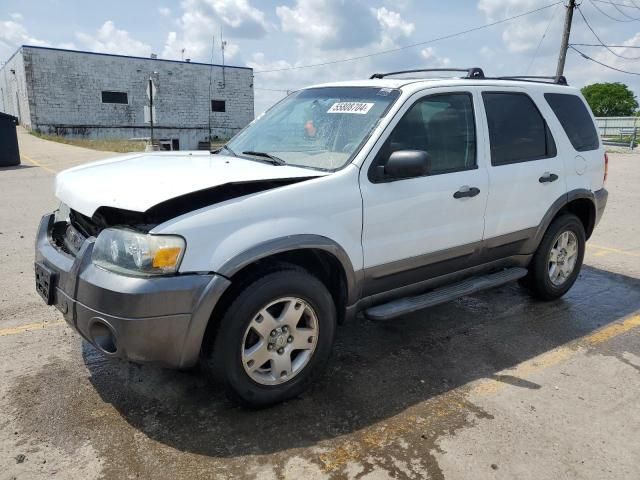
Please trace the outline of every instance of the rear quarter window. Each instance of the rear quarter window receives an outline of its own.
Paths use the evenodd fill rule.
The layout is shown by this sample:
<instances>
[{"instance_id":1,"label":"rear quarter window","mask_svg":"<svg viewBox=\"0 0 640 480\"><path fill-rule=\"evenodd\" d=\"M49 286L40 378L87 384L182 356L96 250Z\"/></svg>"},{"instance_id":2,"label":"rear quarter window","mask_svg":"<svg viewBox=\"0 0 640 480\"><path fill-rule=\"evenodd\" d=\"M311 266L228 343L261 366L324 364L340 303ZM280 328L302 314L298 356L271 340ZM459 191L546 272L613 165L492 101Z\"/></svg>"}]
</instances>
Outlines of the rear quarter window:
<instances>
[{"instance_id":1,"label":"rear quarter window","mask_svg":"<svg viewBox=\"0 0 640 480\"><path fill-rule=\"evenodd\" d=\"M547 93L544 95L546 100L561 124L575 151L587 151L594 150L599 148L599 139L598 134L587 108L581 98L576 95L569 94Z\"/></svg>"}]
</instances>

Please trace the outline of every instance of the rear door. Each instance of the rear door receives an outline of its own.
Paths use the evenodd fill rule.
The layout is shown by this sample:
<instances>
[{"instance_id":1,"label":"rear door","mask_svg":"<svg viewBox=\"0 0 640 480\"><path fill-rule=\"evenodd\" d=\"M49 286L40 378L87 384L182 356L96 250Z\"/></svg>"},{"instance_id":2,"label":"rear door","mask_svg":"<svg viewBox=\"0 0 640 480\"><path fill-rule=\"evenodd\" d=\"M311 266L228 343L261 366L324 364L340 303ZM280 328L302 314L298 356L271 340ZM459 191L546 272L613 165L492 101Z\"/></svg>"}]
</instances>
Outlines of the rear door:
<instances>
[{"instance_id":1,"label":"rear door","mask_svg":"<svg viewBox=\"0 0 640 480\"><path fill-rule=\"evenodd\" d=\"M488 168L490 189L486 213L484 238L489 240L488 247L498 247L529 238L555 200L566 192L566 181L564 173L564 165L552 132L538 105L545 101L541 93L529 92L521 88L487 87L482 89L482 102L486 120L488 143L487 147L490 160Z\"/></svg>"}]
</instances>

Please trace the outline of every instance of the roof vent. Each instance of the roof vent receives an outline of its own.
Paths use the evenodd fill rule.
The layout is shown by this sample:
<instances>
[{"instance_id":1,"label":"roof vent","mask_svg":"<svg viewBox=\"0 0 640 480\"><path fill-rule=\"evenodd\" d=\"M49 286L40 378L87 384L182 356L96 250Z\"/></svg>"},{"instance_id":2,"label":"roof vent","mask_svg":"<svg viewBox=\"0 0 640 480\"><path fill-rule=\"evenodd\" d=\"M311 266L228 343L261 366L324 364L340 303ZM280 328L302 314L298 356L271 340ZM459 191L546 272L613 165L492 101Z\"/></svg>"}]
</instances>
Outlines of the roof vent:
<instances>
[{"instance_id":1,"label":"roof vent","mask_svg":"<svg viewBox=\"0 0 640 480\"><path fill-rule=\"evenodd\" d=\"M156 53L151 53L150 58L153 59L157 59L157 57L158 57Z\"/></svg>"}]
</instances>

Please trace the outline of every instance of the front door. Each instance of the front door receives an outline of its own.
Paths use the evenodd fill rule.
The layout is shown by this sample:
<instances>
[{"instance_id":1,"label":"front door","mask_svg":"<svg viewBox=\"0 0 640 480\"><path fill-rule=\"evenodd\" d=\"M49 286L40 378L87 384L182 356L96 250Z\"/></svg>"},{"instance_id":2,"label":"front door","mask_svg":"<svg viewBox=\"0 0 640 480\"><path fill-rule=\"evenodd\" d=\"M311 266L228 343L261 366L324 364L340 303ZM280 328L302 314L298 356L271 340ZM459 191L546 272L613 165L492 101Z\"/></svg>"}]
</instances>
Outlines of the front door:
<instances>
[{"instance_id":1,"label":"front door","mask_svg":"<svg viewBox=\"0 0 640 480\"><path fill-rule=\"evenodd\" d=\"M488 183L482 150L477 148L478 99L470 89L458 91L442 91L430 90L430 95L416 94L397 115L378 142L378 150L371 153L374 158L363 166L360 181L363 200L363 244L365 275L364 295L366 296L418 282L443 273L446 268L462 268L482 240ZM387 161L391 153L400 150L422 150L428 152L432 160L432 169L429 175L403 180L380 180L376 173Z\"/></svg>"}]
</instances>

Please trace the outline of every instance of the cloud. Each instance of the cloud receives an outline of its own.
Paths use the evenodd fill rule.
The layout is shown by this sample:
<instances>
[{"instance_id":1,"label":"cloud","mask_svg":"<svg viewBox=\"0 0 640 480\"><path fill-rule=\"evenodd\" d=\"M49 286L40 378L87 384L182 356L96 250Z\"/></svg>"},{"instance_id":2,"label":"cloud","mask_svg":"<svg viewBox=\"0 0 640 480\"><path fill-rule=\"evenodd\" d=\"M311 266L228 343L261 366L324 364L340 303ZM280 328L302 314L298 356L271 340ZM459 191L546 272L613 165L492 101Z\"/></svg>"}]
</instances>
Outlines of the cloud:
<instances>
[{"instance_id":1,"label":"cloud","mask_svg":"<svg viewBox=\"0 0 640 480\"><path fill-rule=\"evenodd\" d=\"M37 38L30 35L24 25L12 20L0 21L0 44L3 44L7 48L14 49L23 44L41 46L49 46L48 42Z\"/></svg>"},{"instance_id":2,"label":"cloud","mask_svg":"<svg viewBox=\"0 0 640 480\"><path fill-rule=\"evenodd\" d=\"M363 1L325 0L298 0L291 6L280 6L275 9L280 20L282 32L294 35L298 46L297 59L275 59L263 54L253 56L247 64L257 72L329 62L396 48L406 42L415 30L415 24L404 19L400 13L385 6L373 9ZM360 78L366 78L376 71L388 71L425 62L415 48L400 55L382 55L351 62L332 63L325 68L304 68L279 72L257 73L256 86L277 89L293 89L325 81ZM256 104L256 111L260 111L260 105ZM439 58L433 61L446 61ZM268 93L273 97L276 93Z\"/></svg>"},{"instance_id":3,"label":"cloud","mask_svg":"<svg viewBox=\"0 0 640 480\"><path fill-rule=\"evenodd\" d=\"M414 24L404 20L398 12L391 11L384 7L377 9L373 9L373 11L376 16L379 23L386 33L396 38L409 36L414 32L415 26Z\"/></svg>"},{"instance_id":4,"label":"cloud","mask_svg":"<svg viewBox=\"0 0 640 480\"><path fill-rule=\"evenodd\" d=\"M451 62L448 57L443 57L437 54L434 47L428 47L420 50L420 55L426 62L425 66L435 68L441 68L449 66Z\"/></svg>"},{"instance_id":5,"label":"cloud","mask_svg":"<svg viewBox=\"0 0 640 480\"><path fill-rule=\"evenodd\" d=\"M480 54L484 57L488 59L492 59L495 55L496 54L495 50L486 45L484 45L480 50Z\"/></svg>"},{"instance_id":6,"label":"cloud","mask_svg":"<svg viewBox=\"0 0 640 480\"><path fill-rule=\"evenodd\" d=\"M277 52L267 52L253 55L247 64L255 70L256 104L255 110L258 114L271 104L286 95L286 91L324 82L367 78L373 73L413 68L427 64L431 66L447 66L449 59L438 54L434 48L426 49L423 55L418 48L404 50L400 54L377 55L355 61L332 63L327 67L290 69L294 67L302 67L306 65L337 61L350 57L355 57L396 48L404 44L411 43L409 39L415 30L414 24L404 19L402 15L386 7L374 8L366 7L361 10L361 14L374 21L373 35L368 35L366 43L361 40L358 48L347 48L343 41L337 46L327 36L332 36L344 39L339 22L332 22L326 11L315 11L314 15L323 15L323 24L333 26L329 33L322 31L309 32L308 29L293 32L299 46L297 57L292 58L277 58ZM310 5L304 1L299 1L291 9ZM287 69L282 71L273 70Z\"/></svg>"},{"instance_id":7,"label":"cloud","mask_svg":"<svg viewBox=\"0 0 640 480\"><path fill-rule=\"evenodd\" d=\"M178 30L170 32L167 36L162 54L163 58L182 59L182 49L185 49L185 56L189 58L197 58L203 60L210 60L214 35L216 55L220 56L220 35L223 34L225 39L250 39L263 38L272 27L266 20L264 12L254 7L246 0L183 0L181 5L182 13L178 21ZM230 59L239 57L239 44L229 42L224 55Z\"/></svg>"},{"instance_id":8,"label":"cloud","mask_svg":"<svg viewBox=\"0 0 640 480\"><path fill-rule=\"evenodd\" d=\"M159 14L165 17L170 17L172 13L171 9L167 7L159 7L158 10Z\"/></svg>"},{"instance_id":9,"label":"cloud","mask_svg":"<svg viewBox=\"0 0 640 480\"><path fill-rule=\"evenodd\" d=\"M206 3L225 27L225 32L229 31L227 35L249 38L260 38L268 31L269 27L266 21L264 12L256 8L251 6L247 0L207 0Z\"/></svg>"},{"instance_id":10,"label":"cloud","mask_svg":"<svg viewBox=\"0 0 640 480\"><path fill-rule=\"evenodd\" d=\"M550 22L557 18L560 8L556 6L539 13L517 19L505 24L502 35L502 39L508 50L513 53L531 52L535 50ZM478 9L483 12L488 22L492 22L505 19L549 4L546 0L479 0ZM556 29L560 27L561 22L557 21L555 27Z\"/></svg>"},{"instance_id":11,"label":"cloud","mask_svg":"<svg viewBox=\"0 0 640 480\"><path fill-rule=\"evenodd\" d=\"M94 36L81 32L76 33L76 37L83 48L96 52L138 56L149 56L152 52L151 46L132 37L128 31L117 29L113 21L108 20L98 29Z\"/></svg>"},{"instance_id":12,"label":"cloud","mask_svg":"<svg viewBox=\"0 0 640 480\"><path fill-rule=\"evenodd\" d=\"M10 14L11 19L15 21L19 21L23 20L23 15L20 13L17 12L15 13Z\"/></svg>"},{"instance_id":13,"label":"cloud","mask_svg":"<svg viewBox=\"0 0 640 480\"><path fill-rule=\"evenodd\" d=\"M276 13L280 20L282 31L293 34L298 38L299 44L310 48L325 49L339 49L356 48L368 45L377 40L380 30L380 25L372 11L364 2L357 0L346 2L342 0L297 0L293 7L281 6L276 7Z\"/></svg>"}]
</instances>

